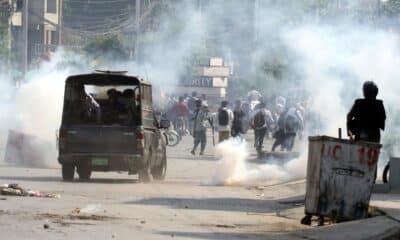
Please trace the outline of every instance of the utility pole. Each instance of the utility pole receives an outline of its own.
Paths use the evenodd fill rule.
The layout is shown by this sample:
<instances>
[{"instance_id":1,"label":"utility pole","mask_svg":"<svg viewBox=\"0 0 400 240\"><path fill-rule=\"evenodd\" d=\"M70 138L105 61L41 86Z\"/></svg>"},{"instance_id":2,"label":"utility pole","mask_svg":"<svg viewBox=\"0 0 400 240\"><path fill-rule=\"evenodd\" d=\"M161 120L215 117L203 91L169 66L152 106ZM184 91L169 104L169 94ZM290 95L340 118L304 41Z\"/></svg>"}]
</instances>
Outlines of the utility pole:
<instances>
[{"instance_id":1,"label":"utility pole","mask_svg":"<svg viewBox=\"0 0 400 240\"><path fill-rule=\"evenodd\" d=\"M62 44L62 38L63 22L63 0L59 0L58 3L58 28L57 26L58 34L58 46L61 46Z\"/></svg>"},{"instance_id":2,"label":"utility pole","mask_svg":"<svg viewBox=\"0 0 400 240\"><path fill-rule=\"evenodd\" d=\"M22 19L22 57L23 73L26 74L28 70L28 24L29 20L28 22L29 15L28 17L29 11L29 0L25 0L23 4Z\"/></svg>"},{"instance_id":3,"label":"utility pole","mask_svg":"<svg viewBox=\"0 0 400 240\"><path fill-rule=\"evenodd\" d=\"M134 51L135 55L135 61L138 62L139 60L139 51L140 29L140 23L141 5L141 0L136 0L135 11L135 31L136 35Z\"/></svg>"}]
</instances>

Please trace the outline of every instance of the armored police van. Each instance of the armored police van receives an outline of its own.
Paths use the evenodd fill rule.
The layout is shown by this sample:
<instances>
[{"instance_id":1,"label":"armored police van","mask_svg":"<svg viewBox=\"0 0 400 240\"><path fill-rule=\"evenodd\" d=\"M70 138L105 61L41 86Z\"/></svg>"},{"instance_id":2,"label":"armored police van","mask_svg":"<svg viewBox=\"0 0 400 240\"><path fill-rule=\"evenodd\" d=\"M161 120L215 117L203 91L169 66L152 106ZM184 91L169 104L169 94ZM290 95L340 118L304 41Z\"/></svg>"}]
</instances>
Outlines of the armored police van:
<instances>
[{"instance_id":1,"label":"armored police van","mask_svg":"<svg viewBox=\"0 0 400 240\"><path fill-rule=\"evenodd\" d=\"M66 82L61 126L58 135L58 160L62 167L62 176L64 180L72 180L76 169L80 179L86 180L90 179L92 171L126 171L130 174L138 174L140 181L148 182L153 178L163 180L166 174L167 163L166 152L166 142L162 134L163 128L169 127L169 122L164 121L160 123L154 118L152 106L152 84L133 76L129 76L122 72L111 72L107 71L67 77Z\"/></svg>"}]
</instances>

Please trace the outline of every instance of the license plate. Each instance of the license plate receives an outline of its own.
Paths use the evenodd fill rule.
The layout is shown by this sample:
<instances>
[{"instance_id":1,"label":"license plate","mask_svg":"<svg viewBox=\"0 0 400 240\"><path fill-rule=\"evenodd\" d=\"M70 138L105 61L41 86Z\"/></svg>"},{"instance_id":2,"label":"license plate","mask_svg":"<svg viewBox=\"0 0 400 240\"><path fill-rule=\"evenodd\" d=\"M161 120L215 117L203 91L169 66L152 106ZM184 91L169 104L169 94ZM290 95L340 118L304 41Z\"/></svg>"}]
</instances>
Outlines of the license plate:
<instances>
[{"instance_id":1,"label":"license plate","mask_svg":"<svg viewBox=\"0 0 400 240\"><path fill-rule=\"evenodd\" d=\"M108 159L106 158L92 158L92 165L97 166L108 166Z\"/></svg>"}]
</instances>

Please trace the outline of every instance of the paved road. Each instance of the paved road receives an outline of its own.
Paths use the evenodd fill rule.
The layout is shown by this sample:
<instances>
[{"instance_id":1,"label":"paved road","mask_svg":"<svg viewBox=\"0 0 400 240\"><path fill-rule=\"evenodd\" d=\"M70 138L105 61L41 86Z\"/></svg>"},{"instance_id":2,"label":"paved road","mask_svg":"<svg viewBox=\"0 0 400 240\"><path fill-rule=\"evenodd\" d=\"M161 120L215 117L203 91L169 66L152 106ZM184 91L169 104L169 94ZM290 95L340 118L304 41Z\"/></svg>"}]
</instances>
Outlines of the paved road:
<instances>
[{"instance_id":1,"label":"paved road","mask_svg":"<svg viewBox=\"0 0 400 240\"><path fill-rule=\"evenodd\" d=\"M62 194L60 199L24 197L8 197L0 196L0 234L8 239L303 239L310 236L314 239L329 239L314 227L306 227L298 223L303 214L304 208L303 202L305 185L304 180L300 180L277 184L271 184L265 181L243 186L214 186L209 184L218 166L217 160L214 156L212 146L208 148L205 156L190 156L191 140L188 136L180 146L168 149L168 175L165 181L148 184L138 183L135 176L120 173L94 173L91 182L62 182L60 176L60 169L32 169L0 166L0 183L17 183L26 188ZM389 229L396 225L383 218L381 222ZM257 163L252 163L249 167L257 167ZM351 224L348 229L355 229ZM337 232L330 227L329 231ZM45 230L44 225L50 227Z\"/></svg>"},{"instance_id":2,"label":"paved road","mask_svg":"<svg viewBox=\"0 0 400 240\"><path fill-rule=\"evenodd\" d=\"M60 178L60 169L33 169L9 167L5 166L0 167L0 183L17 183L26 188L62 194L60 199L17 197L7 197L0 201L0 232L9 239L81 239L166 239L170 238L185 239L265 239L266 236L305 228L298 223L304 208L296 202L279 203L280 200L295 198L302 195L304 191L304 181L294 182L267 187L262 183L251 186L213 186L209 184L217 167L217 160L214 156L212 146L208 147L205 156L190 156L191 139L187 136L179 146L168 149L168 175L165 181L148 184L137 183L136 176L129 176L124 173L94 173L91 182L62 182ZM85 213L73 213L76 208L83 209L88 206L96 211ZM44 230L44 224L48 224L49 228Z\"/></svg>"}]
</instances>

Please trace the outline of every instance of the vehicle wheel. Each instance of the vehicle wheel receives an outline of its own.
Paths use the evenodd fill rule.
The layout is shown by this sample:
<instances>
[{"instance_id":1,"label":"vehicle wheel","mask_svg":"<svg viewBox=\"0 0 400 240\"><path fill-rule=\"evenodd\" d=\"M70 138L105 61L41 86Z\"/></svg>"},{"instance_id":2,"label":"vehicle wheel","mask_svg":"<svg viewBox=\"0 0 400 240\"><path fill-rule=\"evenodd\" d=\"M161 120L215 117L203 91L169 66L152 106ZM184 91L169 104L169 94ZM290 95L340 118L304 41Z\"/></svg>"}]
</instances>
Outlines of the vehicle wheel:
<instances>
[{"instance_id":1,"label":"vehicle wheel","mask_svg":"<svg viewBox=\"0 0 400 240\"><path fill-rule=\"evenodd\" d=\"M388 182L390 175L388 177L388 174L390 170L390 163L388 163L385 167L383 171L382 179L384 183L388 183Z\"/></svg>"},{"instance_id":2,"label":"vehicle wheel","mask_svg":"<svg viewBox=\"0 0 400 240\"><path fill-rule=\"evenodd\" d=\"M170 131L166 133L164 134L166 134L167 142L168 146L172 146L171 147L178 145L178 144L180 140L180 136L176 132L172 132Z\"/></svg>"},{"instance_id":3,"label":"vehicle wheel","mask_svg":"<svg viewBox=\"0 0 400 240\"><path fill-rule=\"evenodd\" d=\"M73 164L62 164L62 176L63 180L68 181L72 181L74 177L75 167Z\"/></svg>"},{"instance_id":4,"label":"vehicle wheel","mask_svg":"<svg viewBox=\"0 0 400 240\"><path fill-rule=\"evenodd\" d=\"M148 152L147 160L145 164L146 164L143 168L138 171L139 181L145 183L151 182L153 179L150 167L152 159L152 152L149 148L149 154Z\"/></svg>"},{"instance_id":5,"label":"vehicle wheel","mask_svg":"<svg viewBox=\"0 0 400 240\"><path fill-rule=\"evenodd\" d=\"M148 183L152 181L153 179L150 169L146 168L147 169L143 169L138 172L139 178L139 182L146 183Z\"/></svg>"},{"instance_id":6,"label":"vehicle wheel","mask_svg":"<svg viewBox=\"0 0 400 240\"><path fill-rule=\"evenodd\" d=\"M153 168L152 170L152 174L154 178L155 179L160 180L164 180L166 176L167 164L166 150L164 147L163 157L162 161L160 165Z\"/></svg>"},{"instance_id":7,"label":"vehicle wheel","mask_svg":"<svg viewBox=\"0 0 400 240\"><path fill-rule=\"evenodd\" d=\"M91 167L88 161L83 161L79 163L78 163L77 167L77 171L80 179L83 180L89 180L91 176Z\"/></svg>"}]
</instances>

